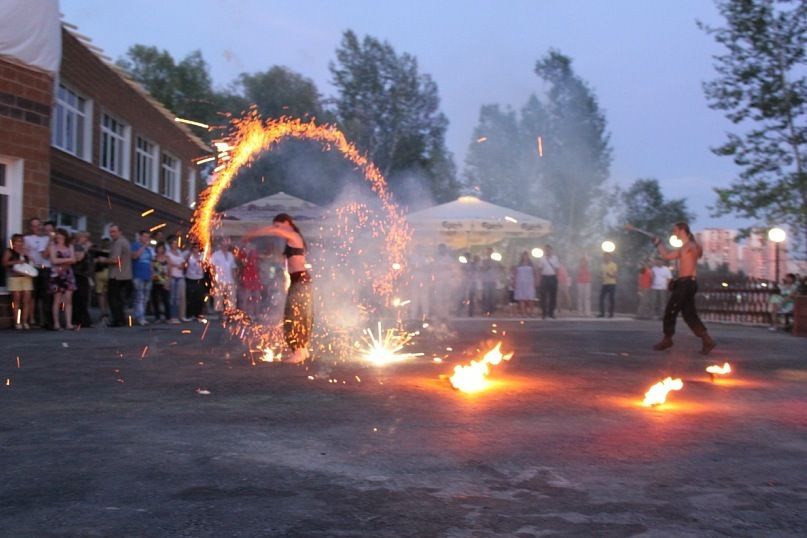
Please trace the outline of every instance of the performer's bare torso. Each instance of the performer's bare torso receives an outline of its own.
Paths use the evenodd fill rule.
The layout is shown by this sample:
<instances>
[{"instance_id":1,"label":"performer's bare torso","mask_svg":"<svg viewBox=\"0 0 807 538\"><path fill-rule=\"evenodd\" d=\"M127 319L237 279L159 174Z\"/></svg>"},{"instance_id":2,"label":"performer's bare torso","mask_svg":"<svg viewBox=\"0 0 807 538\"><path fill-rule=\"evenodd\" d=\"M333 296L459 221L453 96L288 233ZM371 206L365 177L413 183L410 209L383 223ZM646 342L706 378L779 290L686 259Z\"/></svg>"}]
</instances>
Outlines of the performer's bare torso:
<instances>
[{"instance_id":1,"label":"performer's bare torso","mask_svg":"<svg viewBox=\"0 0 807 538\"><path fill-rule=\"evenodd\" d=\"M679 267L678 268L678 278L685 278L690 277L694 278L696 275L696 271L697 261L701 254L701 247L694 241L690 240L685 243L678 252Z\"/></svg>"}]
</instances>

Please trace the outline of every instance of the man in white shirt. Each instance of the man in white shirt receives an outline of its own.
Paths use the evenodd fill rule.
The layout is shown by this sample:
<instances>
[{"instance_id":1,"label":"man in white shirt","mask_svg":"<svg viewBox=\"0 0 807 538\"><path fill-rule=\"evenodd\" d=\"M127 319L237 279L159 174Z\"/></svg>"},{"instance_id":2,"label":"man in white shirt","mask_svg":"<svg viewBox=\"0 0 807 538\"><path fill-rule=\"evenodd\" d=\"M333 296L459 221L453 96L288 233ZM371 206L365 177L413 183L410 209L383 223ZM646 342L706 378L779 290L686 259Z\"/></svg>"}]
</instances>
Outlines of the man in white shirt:
<instances>
[{"instance_id":1,"label":"man in white shirt","mask_svg":"<svg viewBox=\"0 0 807 538\"><path fill-rule=\"evenodd\" d=\"M52 298L48 290L50 278L51 263L49 259L49 246L51 239L39 218L34 217L29 220L29 234L24 236L24 249L26 254L39 271L34 280L34 308L31 314L35 314L37 323L44 328L49 328L52 324L52 314L51 304Z\"/></svg>"},{"instance_id":2,"label":"man in white shirt","mask_svg":"<svg viewBox=\"0 0 807 538\"><path fill-rule=\"evenodd\" d=\"M656 318L660 319L663 313L668 297L668 287L669 283L672 279L672 273L669 268L665 265L663 260L658 259L655 266L651 269L653 274L651 287L653 300L652 301L652 309Z\"/></svg>"},{"instance_id":3,"label":"man in white shirt","mask_svg":"<svg viewBox=\"0 0 807 538\"><path fill-rule=\"evenodd\" d=\"M217 244L217 248L211 257L211 261L214 271L214 275L215 310L219 312L230 308L235 305L235 292L234 271L237 266L234 256L222 239Z\"/></svg>"},{"instance_id":4,"label":"man in white shirt","mask_svg":"<svg viewBox=\"0 0 807 538\"><path fill-rule=\"evenodd\" d=\"M560 265L559 259L553 252L551 245L545 245L544 254L540 261L541 280L540 285L540 298L542 310L542 319L548 318L554 319L557 299L558 285L557 273L559 269Z\"/></svg>"}]
</instances>

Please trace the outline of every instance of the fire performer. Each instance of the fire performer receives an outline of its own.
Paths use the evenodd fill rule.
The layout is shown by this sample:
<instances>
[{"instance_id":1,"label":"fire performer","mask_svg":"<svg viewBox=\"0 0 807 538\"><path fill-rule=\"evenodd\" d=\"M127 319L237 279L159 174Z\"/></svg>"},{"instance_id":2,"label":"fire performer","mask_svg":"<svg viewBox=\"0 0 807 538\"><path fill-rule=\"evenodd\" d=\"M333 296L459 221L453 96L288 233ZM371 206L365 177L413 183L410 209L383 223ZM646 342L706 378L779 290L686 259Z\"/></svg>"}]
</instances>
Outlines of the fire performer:
<instances>
[{"instance_id":1,"label":"fire performer","mask_svg":"<svg viewBox=\"0 0 807 538\"><path fill-rule=\"evenodd\" d=\"M292 357L286 362L299 363L309 358L308 345L312 327L312 304L311 277L306 268L306 261L305 254L307 245L299 229L288 214L282 213L275 216L273 220L273 225L249 231L244 237L245 240L258 236L273 236L282 238L286 240L286 245L283 253L287 260L287 269L290 275L291 283L287 293L283 322L285 339L288 346L292 352Z\"/></svg>"},{"instance_id":2,"label":"fire performer","mask_svg":"<svg viewBox=\"0 0 807 538\"><path fill-rule=\"evenodd\" d=\"M663 329L664 335L661 341L654 345L654 350L664 350L673 346L672 336L674 335L677 317L680 312L685 321L695 335L702 340L702 346L701 353L705 355L712 351L716 344L697 314L695 302L695 296L697 292L696 265L703 252L702 247L697 242L686 222L679 222L673 225L672 233L684 243L678 250L668 250L658 237L631 227L634 230L651 235L653 243L663 258L669 260L677 259L679 265L677 278L671 282L671 293L665 309L663 321Z\"/></svg>"}]
</instances>

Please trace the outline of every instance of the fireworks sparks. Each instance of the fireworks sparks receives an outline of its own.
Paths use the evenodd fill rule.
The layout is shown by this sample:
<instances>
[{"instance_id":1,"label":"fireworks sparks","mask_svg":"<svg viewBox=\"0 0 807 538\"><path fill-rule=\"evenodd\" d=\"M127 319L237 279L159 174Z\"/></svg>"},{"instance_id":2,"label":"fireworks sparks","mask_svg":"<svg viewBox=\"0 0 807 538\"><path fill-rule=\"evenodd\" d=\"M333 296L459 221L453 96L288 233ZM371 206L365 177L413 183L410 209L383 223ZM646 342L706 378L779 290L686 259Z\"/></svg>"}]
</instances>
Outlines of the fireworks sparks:
<instances>
[{"instance_id":1,"label":"fireworks sparks","mask_svg":"<svg viewBox=\"0 0 807 538\"><path fill-rule=\"evenodd\" d=\"M539 157L543 158L543 146L542 137L538 136L536 140L536 144Z\"/></svg>"},{"instance_id":2,"label":"fireworks sparks","mask_svg":"<svg viewBox=\"0 0 807 538\"><path fill-rule=\"evenodd\" d=\"M481 136L483 137L479 137L476 141L478 143L482 143L488 140L486 136Z\"/></svg>"},{"instance_id":3,"label":"fireworks sparks","mask_svg":"<svg viewBox=\"0 0 807 538\"><path fill-rule=\"evenodd\" d=\"M149 231L153 233L153 232L163 228L167 226L167 223L162 223L149 228Z\"/></svg>"},{"instance_id":4,"label":"fireworks sparks","mask_svg":"<svg viewBox=\"0 0 807 538\"><path fill-rule=\"evenodd\" d=\"M141 217L145 217L155 212L155 209L152 208L145 211L141 212Z\"/></svg>"},{"instance_id":5,"label":"fireworks sparks","mask_svg":"<svg viewBox=\"0 0 807 538\"><path fill-rule=\"evenodd\" d=\"M658 406L665 403L669 392L674 390L677 391L683 389L683 381L679 378L674 379L668 377L654 385L646 392L643 402L643 406Z\"/></svg>"},{"instance_id":6,"label":"fireworks sparks","mask_svg":"<svg viewBox=\"0 0 807 538\"><path fill-rule=\"evenodd\" d=\"M218 162L216 178L200 196L196 207L191 235L200 245L203 255L203 265L210 265L211 241L214 229L220 224L221 217L214 209L240 170L249 166L261 153L272 149L286 139L320 142L326 151L337 151L363 175L378 198L381 211L372 210L358 203L347 203L336 209L336 226L328 235L342 240L345 244L333 249L358 263L358 268L351 267L349 276L355 278L352 287L356 290L338 298L364 312L374 308L373 303L389 306L397 280L406 274L406 249L411 233L409 226L388 191L386 181L378 169L335 127L298 119L282 118L262 121L254 111L246 116L233 122L233 134L226 139L213 141ZM276 328L261 324L239 309L233 308L225 311L224 322L232 333L250 342L250 346L264 349L269 343L279 343L281 334ZM371 253L356 247L360 233L383 239L380 255L370 260ZM328 312L319 317L318 330L327 331L328 324L341 320L328 318ZM362 288L369 288L380 301L368 300ZM314 267L334 267L333 264L317 264L315 251L311 254ZM343 351L352 349L352 337L344 341ZM328 274L316 273L319 282L326 282ZM213 293L218 284L214 281Z\"/></svg>"},{"instance_id":7,"label":"fireworks sparks","mask_svg":"<svg viewBox=\"0 0 807 538\"><path fill-rule=\"evenodd\" d=\"M182 123L207 129L211 128L210 127L209 125L204 123L192 120L176 117L175 118L174 122Z\"/></svg>"},{"instance_id":8,"label":"fireworks sparks","mask_svg":"<svg viewBox=\"0 0 807 538\"><path fill-rule=\"evenodd\" d=\"M276 353L272 348L268 347L263 349L261 354L258 359L263 362L279 362L283 359L280 353Z\"/></svg>"},{"instance_id":9,"label":"fireworks sparks","mask_svg":"<svg viewBox=\"0 0 807 538\"><path fill-rule=\"evenodd\" d=\"M449 379L453 387L459 391L469 393L481 391L486 388L488 384L487 377L490 373L491 367L500 364L503 360L508 361L513 357L514 353L502 354L501 349L502 342L498 342L496 346L485 354L481 360L477 361L473 360L467 365L457 365L454 369L454 373Z\"/></svg>"},{"instance_id":10,"label":"fireworks sparks","mask_svg":"<svg viewBox=\"0 0 807 538\"><path fill-rule=\"evenodd\" d=\"M363 342L364 346L360 348L364 360L380 366L409 359L424 355L421 353L400 353L407 345L411 344L412 340L418 333L411 333L395 328L388 329L384 332L380 321L377 327L377 334L369 328L364 331Z\"/></svg>"}]
</instances>

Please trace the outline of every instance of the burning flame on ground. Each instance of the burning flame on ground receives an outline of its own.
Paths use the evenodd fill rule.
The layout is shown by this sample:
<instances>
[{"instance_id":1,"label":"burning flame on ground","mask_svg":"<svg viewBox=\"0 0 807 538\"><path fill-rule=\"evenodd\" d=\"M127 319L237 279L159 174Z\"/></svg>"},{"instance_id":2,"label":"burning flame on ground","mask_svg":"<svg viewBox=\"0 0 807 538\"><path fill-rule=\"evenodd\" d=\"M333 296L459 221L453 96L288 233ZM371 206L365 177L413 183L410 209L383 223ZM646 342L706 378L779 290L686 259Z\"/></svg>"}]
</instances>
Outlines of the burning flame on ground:
<instances>
[{"instance_id":1,"label":"burning flame on ground","mask_svg":"<svg viewBox=\"0 0 807 538\"><path fill-rule=\"evenodd\" d=\"M454 388L463 392L477 392L482 390L486 387L488 383L486 379L490 372L491 366L495 366L499 364L504 360L510 360L514 353L502 354L501 349L502 342L498 342L495 347L486 353L480 361L472 361L467 365L457 365L454 369L454 373L449 379Z\"/></svg>"},{"instance_id":2,"label":"burning flame on ground","mask_svg":"<svg viewBox=\"0 0 807 538\"><path fill-rule=\"evenodd\" d=\"M730 364L727 362L725 362L722 367L718 365L713 365L706 368L706 372L711 374L724 375L731 373L732 370Z\"/></svg>"},{"instance_id":3,"label":"burning flame on ground","mask_svg":"<svg viewBox=\"0 0 807 538\"><path fill-rule=\"evenodd\" d=\"M648 406L656 406L665 403L668 393L673 390L681 390L683 387L683 381L679 378L674 379L668 377L652 386L645 394L643 405Z\"/></svg>"},{"instance_id":4,"label":"burning flame on ground","mask_svg":"<svg viewBox=\"0 0 807 538\"><path fill-rule=\"evenodd\" d=\"M410 344L413 338L419 334L418 332L411 333L397 328L392 328L382 332L382 326L380 321L377 327L377 334L370 329L365 329L363 338L362 357L367 361L380 366L424 355L421 353L400 353L404 347Z\"/></svg>"}]
</instances>

